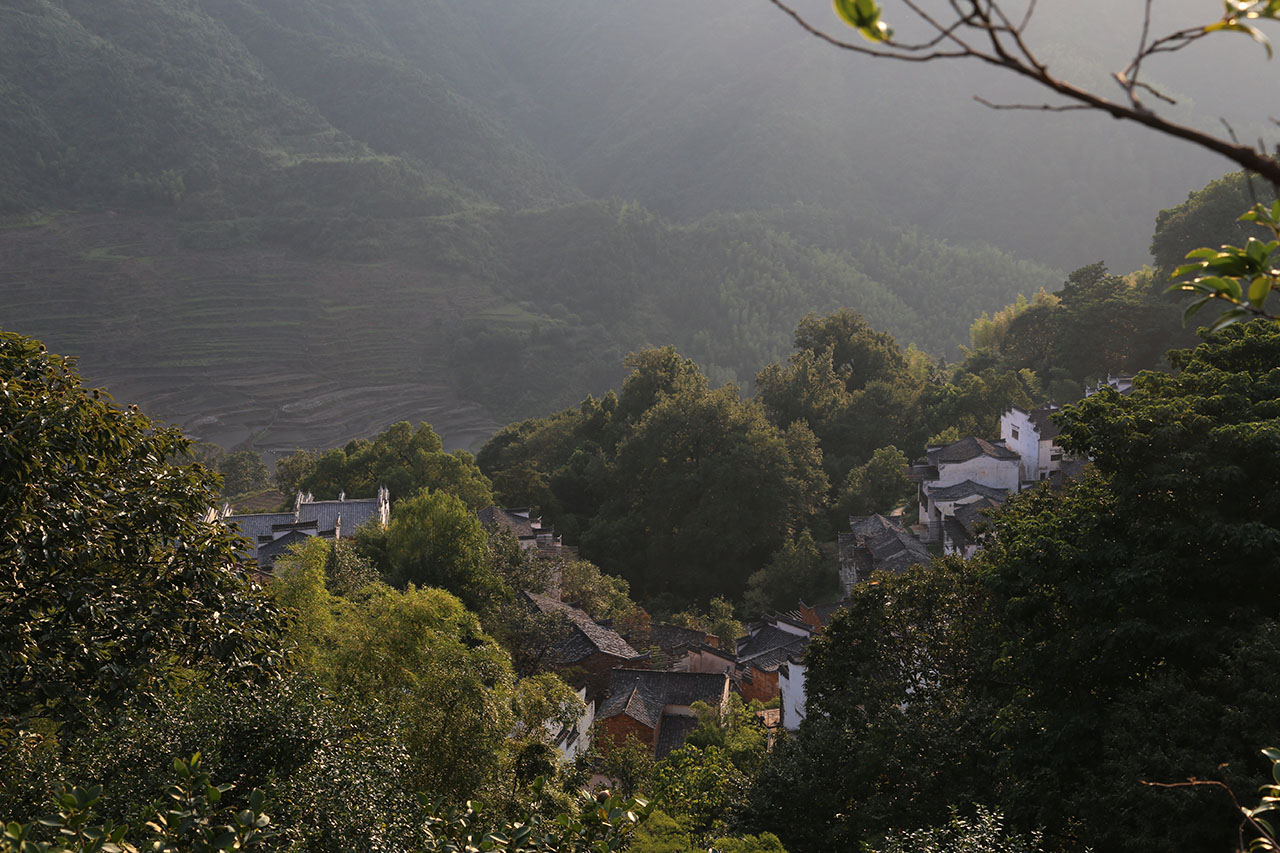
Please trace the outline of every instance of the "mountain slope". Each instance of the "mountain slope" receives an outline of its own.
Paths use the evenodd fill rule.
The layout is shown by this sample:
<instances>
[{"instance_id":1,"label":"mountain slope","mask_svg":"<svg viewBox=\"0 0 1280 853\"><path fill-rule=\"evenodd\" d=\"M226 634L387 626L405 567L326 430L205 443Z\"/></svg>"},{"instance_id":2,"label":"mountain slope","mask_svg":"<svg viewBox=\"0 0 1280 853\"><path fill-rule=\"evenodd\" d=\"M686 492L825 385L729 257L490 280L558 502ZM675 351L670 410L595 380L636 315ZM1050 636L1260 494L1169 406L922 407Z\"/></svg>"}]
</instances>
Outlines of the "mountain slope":
<instances>
[{"instance_id":1,"label":"mountain slope","mask_svg":"<svg viewBox=\"0 0 1280 853\"><path fill-rule=\"evenodd\" d=\"M951 356L974 316L1061 280L1061 274L988 247L951 243L889 220L855 173L840 171L842 144L816 103L801 101L784 121L775 110L783 94L763 92L759 114L738 109L760 75L708 85L706 76L748 42L765 49L756 15L737 21L720 4L664 6L634 17L628 34L595 6L394 0L23 0L0 5L0 146L14 155L0 160L0 283L5 327L46 338L57 350L79 355L86 375L205 437L277 450L334 443L400 418L432 420L454 446L469 444L495 423L476 403L507 419L552 411L616 384L627 351L673 342L717 380L749 385L758 367L786 355L795 323L808 312L850 306L927 352ZM681 57L695 43L676 39L670 51L644 52L677 29L701 34L709 22L727 28L717 55ZM814 198L786 169L801 162L830 174ZM769 171L779 139L793 139L798 155ZM658 120L682 84L690 84L668 122ZM646 203L592 200L593 195L639 195Z\"/></svg>"}]
</instances>

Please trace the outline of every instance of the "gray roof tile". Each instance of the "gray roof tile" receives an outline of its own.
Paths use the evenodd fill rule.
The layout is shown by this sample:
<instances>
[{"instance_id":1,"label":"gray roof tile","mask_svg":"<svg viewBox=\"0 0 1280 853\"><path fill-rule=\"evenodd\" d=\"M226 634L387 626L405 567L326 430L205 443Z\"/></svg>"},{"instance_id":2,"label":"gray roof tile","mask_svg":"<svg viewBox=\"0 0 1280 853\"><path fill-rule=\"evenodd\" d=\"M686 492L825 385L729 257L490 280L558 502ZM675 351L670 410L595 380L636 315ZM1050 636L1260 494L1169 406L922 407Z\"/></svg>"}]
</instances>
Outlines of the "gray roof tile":
<instances>
[{"instance_id":1,"label":"gray roof tile","mask_svg":"<svg viewBox=\"0 0 1280 853\"><path fill-rule=\"evenodd\" d=\"M567 617L581 636L581 641L576 641L578 650L583 652L578 660L598 651L628 660L636 659L643 656L614 631L598 624L586 613L578 608L544 595L530 592L525 592L526 597L543 613L559 613ZM572 650L573 646L565 646L561 651L568 652Z\"/></svg>"},{"instance_id":2,"label":"gray roof tile","mask_svg":"<svg viewBox=\"0 0 1280 853\"><path fill-rule=\"evenodd\" d=\"M728 674L625 669L621 668L612 670L608 691L597 715L598 720L624 714L656 729L663 718L663 708L668 705L689 706L700 700L717 708L723 700L728 683Z\"/></svg>"},{"instance_id":3,"label":"gray roof tile","mask_svg":"<svg viewBox=\"0 0 1280 853\"><path fill-rule=\"evenodd\" d=\"M959 463L985 455L997 459L1020 459L1020 455L1001 444L991 442L974 436L970 436L948 445L928 450L928 464L935 465L942 463Z\"/></svg>"},{"instance_id":4,"label":"gray roof tile","mask_svg":"<svg viewBox=\"0 0 1280 853\"><path fill-rule=\"evenodd\" d=\"M321 530L333 530L340 515L342 522L343 534L349 536L360 526L378 516L378 501L375 497L369 499L351 499L340 501L318 501L301 503L298 510L298 522L316 521Z\"/></svg>"},{"instance_id":5,"label":"gray roof tile","mask_svg":"<svg viewBox=\"0 0 1280 853\"><path fill-rule=\"evenodd\" d=\"M959 483L943 487L932 487L927 489L928 494L934 501L952 501L975 495L1001 502L1006 498L1008 490L1004 488L996 488L983 485L972 480L966 480Z\"/></svg>"}]
</instances>

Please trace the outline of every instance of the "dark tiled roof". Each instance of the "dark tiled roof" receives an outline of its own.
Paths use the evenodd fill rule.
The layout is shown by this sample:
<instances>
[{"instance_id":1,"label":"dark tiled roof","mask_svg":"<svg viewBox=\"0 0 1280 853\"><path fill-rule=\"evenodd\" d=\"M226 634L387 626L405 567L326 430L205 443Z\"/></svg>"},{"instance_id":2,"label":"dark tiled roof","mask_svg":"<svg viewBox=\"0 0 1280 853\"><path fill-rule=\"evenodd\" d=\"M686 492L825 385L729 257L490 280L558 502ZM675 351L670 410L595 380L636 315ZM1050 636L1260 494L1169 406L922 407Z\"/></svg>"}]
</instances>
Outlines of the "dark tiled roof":
<instances>
[{"instance_id":1,"label":"dark tiled roof","mask_svg":"<svg viewBox=\"0 0 1280 853\"><path fill-rule=\"evenodd\" d=\"M920 551L910 550L904 550L874 565L874 570L896 573L902 573L913 566L927 564L931 558L927 550L922 545Z\"/></svg>"},{"instance_id":2,"label":"dark tiled roof","mask_svg":"<svg viewBox=\"0 0 1280 853\"><path fill-rule=\"evenodd\" d=\"M299 505L298 514L298 522L315 521L321 530L333 530L341 515L343 536L349 536L360 526L378 516L378 500L374 498L325 501L304 502Z\"/></svg>"},{"instance_id":3,"label":"dark tiled roof","mask_svg":"<svg viewBox=\"0 0 1280 853\"><path fill-rule=\"evenodd\" d=\"M596 719L601 719L621 715L626 715L653 729L657 728L661 720L662 701L642 685L636 684L624 691L616 694L611 693L601 706Z\"/></svg>"},{"instance_id":4,"label":"dark tiled roof","mask_svg":"<svg viewBox=\"0 0 1280 853\"><path fill-rule=\"evenodd\" d=\"M698 724L698 718L694 716L675 714L662 714L654 756L658 760L662 760L672 751L684 745L689 735Z\"/></svg>"},{"instance_id":5,"label":"dark tiled roof","mask_svg":"<svg viewBox=\"0 0 1280 853\"><path fill-rule=\"evenodd\" d=\"M850 516L848 520L851 532L855 535L865 537L888 531L903 531L901 524L882 515L877 514L868 516Z\"/></svg>"},{"instance_id":6,"label":"dark tiled roof","mask_svg":"<svg viewBox=\"0 0 1280 853\"><path fill-rule=\"evenodd\" d=\"M925 462L919 462L908 467L905 474L907 480L914 483L925 482L938 479L939 473L937 466L929 464Z\"/></svg>"},{"instance_id":7,"label":"dark tiled roof","mask_svg":"<svg viewBox=\"0 0 1280 853\"><path fill-rule=\"evenodd\" d=\"M494 506L489 506L479 511L477 515L482 525L487 527L502 526L509 530L519 539L526 539L535 537L539 531L534 528L533 523L529 517L518 515L510 510Z\"/></svg>"},{"instance_id":8,"label":"dark tiled roof","mask_svg":"<svg viewBox=\"0 0 1280 853\"><path fill-rule=\"evenodd\" d=\"M1000 503L989 498L984 498L978 501L958 507L954 514L955 521L961 526L968 537L972 538L975 533L975 526L988 521L987 511L1000 506Z\"/></svg>"},{"instance_id":9,"label":"dark tiled roof","mask_svg":"<svg viewBox=\"0 0 1280 853\"><path fill-rule=\"evenodd\" d=\"M842 577L848 585L866 580L874 570L901 572L912 566L929 562L930 556L926 547L894 520L878 515L862 517L850 517L851 533L838 535L838 548Z\"/></svg>"},{"instance_id":10,"label":"dark tiled roof","mask_svg":"<svg viewBox=\"0 0 1280 853\"><path fill-rule=\"evenodd\" d=\"M319 528L317 520L286 523L272 525L272 536L293 530L308 530L317 531Z\"/></svg>"},{"instance_id":11,"label":"dark tiled roof","mask_svg":"<svg viewBox=\"0 0 1280 853\"><path fill-rule=\"evenodd\" d=\"M870 552L875 562L881 562L920 543L903 531L887 530L878 534L866 537L863 544Z\"/></svg>"},{"instance_id":12,"label":"dark tiled roof","mask_svg":"<svg viewBox=\"0 0 1280 853\"><path fill-rule=\"evenodd\" d=\"M585 612L568 604L538 593L526 592L527 597L542 613L562 613L574 626L579 638L566 638L567 644L556 643L557 652L565 653L582 652L575 660L580 660L597 651L628 660L643 657L614 631L598 624Z\"/></svg>"},{"instance_id":13,"label":"dark tiled roof","mask_svg":"<svg viewBox=\"0 0 1280 853\"><path fill-rule=\"evenodd\" d=\"M688 646L706 644L707 636L706 632L665 623L656 623L650 625L649 644L658 648L668 654L672 654Z\"/></svg>"},{"instance_id":14,"label":"dark tiled roof","mask_svg":"<svg viewBox=\"0 0 1280 853\"><path fill-rule=\"evenodd\" d=\"M952 501L975 495L1001 502L1003 502L1007 494L1007 489L989 487L971 480L966 480L959 483L943 487L933 487L928 489L928 495L935 501Z\"/></svg>"},{"instance_id":15,"label":"dark tiled roof","mask_svg":"<svg viewBox=\"0 0 1280 853\"><path fill-rule=\"evenodd\" d=\"M748 638L739 644L738 657L739 664L748 664L762 670L775 669L792 654L801 652L807 645L809 639L808 635L800 635L780 629L772 625L766 624Z\"/></svg>"},{"instance_id":16,"label":"dark tiled roof","mask_svg":"<svg viewBox=\"0 0 1280 853\"><path fill-rule=\"evenodd\" d=\"M325 501L312 501L309 496L299 494L295 510L283 512L227 515L224 519L226 524L252 539L256 545L241 552L244 558L258 557L260 565L266 567L281 551L276 549L264 557L261 552L271 540L290 530L313 530L326 537L332 537L340 516L344 533L350 535L362 524L379 518L380 498ZM380 494L385 498L385 490Z\"/></svg>"},{"instance_id":17,"label":"dark tiled roof","mask_svg":"<svg viewBox=\"0 0 1280 853\"><path fill-rule=\"evenodd\" d=\"M549 649L548 662L553 666L575 664L600 651L593 642L576 626L571 626L564 635L555 640Z\"/></svg>"},{"instance_id":18,"label":"dark tiled roof","mask_svg":"<svg viewBox=\"0 0 1280 853\"><path fill-rule=\"evenodd\" d=\"M930 449L928 453L928 463L933 466L942 463L959 463L983 456L989 456L996 459L1020 459L1020 455L1001 444L994 443L980 438L972 436L939 448Z\"/></svg>"},{"instance_id":19,"label":"dark tiled roof","mask_svg":"<svg viewBox=\"0 0 1280 853\"><path fill-rule=\"evenodd\" d=\"M280 524L288 524L294 522L295 518L293 511L285 512L235 515L231 515L226 518L227 524L237 529L243 535L247 536L256 541L261 536L270 536L273 526Z\"/></svg>"},{"instance_id":20,"label":"dark tiled roof","mask_svg":"<svg viewBox=\"0 0 1280 853\"><path fill-rule=\"evenodd\" d=\"M313 537L295 529L257 548L257 558L260 569L268 569L272 567L276 559L287 553L291 546L304 542Z\"/></svg>"},{"instance_id":21,"label":"dark tiled roof","mask_svg":"<svg viewBox=\"0 0 1280 853\"><path fill-rule=\"evenodd\" d=\"M724 697L728 682L727 674L621 669L612 670L607 695L597 715L599 719L625 714L655 729L663 718L662 709L667 705L688 706L699 700L718 708Z\"/></svg>"},{"instance_id":22,"label":"dark tiled roof","mask_svg":"<svg viewBox=\"0 0 1280 853\"><path fill-rule=\"evenodd\" d=\"M1029 418L1037 430L1040 440L1048 440L1056 437L1060 432L1060 427L1049 417L1054 413L1061 410L1058 406L1044 405L1027 414Z\"/></svg>"}]
</instances>

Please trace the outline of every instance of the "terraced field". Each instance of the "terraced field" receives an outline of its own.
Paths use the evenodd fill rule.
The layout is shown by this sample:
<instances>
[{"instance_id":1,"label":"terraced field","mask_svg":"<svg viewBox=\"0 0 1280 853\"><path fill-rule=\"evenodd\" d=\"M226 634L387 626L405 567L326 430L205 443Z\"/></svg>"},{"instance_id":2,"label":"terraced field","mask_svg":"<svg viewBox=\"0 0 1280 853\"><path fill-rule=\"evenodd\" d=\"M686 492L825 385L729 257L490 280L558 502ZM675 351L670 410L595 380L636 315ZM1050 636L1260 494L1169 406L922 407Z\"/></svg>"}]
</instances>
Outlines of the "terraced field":
<instances>
[{"instance_id":1,"label":"terraced field","mask_svg":"<svg viewBox=\"0 0 1280 853\"><path fill-rule=\"evenodd\" d=\"M499 304L483 286L454 274L438 274L401 262L366 264L304 261L285 249L193 250L183 247L180 222L101 213L58 216L48 221L0 229L0 327L42 338L52 351L77 356L86 381L108 388L119 403L135 403L155 419L180 425L189 434L228 447L287 453L297 447L328 447L373 434L399 420L431 422L449 448L475 448L499 426L481 406L458 397L447 381L450 335L467 318L497 310Z\"/></svg>"}]
</instances>

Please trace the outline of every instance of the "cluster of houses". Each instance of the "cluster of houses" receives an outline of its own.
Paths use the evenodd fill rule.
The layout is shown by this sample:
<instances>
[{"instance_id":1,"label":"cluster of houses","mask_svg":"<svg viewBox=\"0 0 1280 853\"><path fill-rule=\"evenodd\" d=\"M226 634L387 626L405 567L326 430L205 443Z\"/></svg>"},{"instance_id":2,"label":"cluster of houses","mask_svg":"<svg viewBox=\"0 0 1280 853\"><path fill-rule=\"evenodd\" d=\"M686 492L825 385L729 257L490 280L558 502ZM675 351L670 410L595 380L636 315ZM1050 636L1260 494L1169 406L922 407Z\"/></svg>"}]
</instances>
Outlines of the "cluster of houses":
<instances>
[{"instance_id":1,"label":"cluster of houses","mask_svg":"<svg viewBox=\"0 0 1280 853\"><path fill-rule=\"evenodd\" d=\"M390 496L387 489L380 488L375 498L349 500L343 492L336 500L315 500L310 492L296 494L293 510L267 513L234 514L229 504L210 511L210 520L217 520L236 530L248 540L238 556L245 563L253 562L260 573L269 574L276 559L288 553L290 548L312 537L334 540L353 535L356 529L370 521L386 527L390 519Z\"/></svg>"},{"instance_id":2,"label":"cluster of houses","mask_svg":"<svg viewBox=\"0 0 1280 853\"><path fill-rule=\"evenodd\" d=\"M577 725L555 733L556 746L570 759L588 747L592 731L620 746L632 739L649 748L657 760L682 745L699 720L693 704L697 702L723 713L732 694L780 706L759 713L766 729L796 728L803 717L803 651L840 605L805 606L789 614L778 614L751 625L747 634L727 649L715 636L699 630L659 623L620 628L595 620L583 610L550 594L525 593L524 598L536 612L555 619L561 629L550 632L544 648L539 650L541 664L557 672L578 690L587 710Z\"/></svg>"},{"instance_id":3,"label":"cluster of houses","mask_svg":"<svg viewBox=\"0 0 1280 853\"><path fill-rule=\"evenodd\" d=\"M575 724L550 732L558 749L570 759L587 749L593 736L622 744L634 738L660 759L682 744L697 724L696 702L724 712L732 692L775 707L760 714L766 728L796 729L805 716L805 649L843 604L807 605L757 621L729 648L712 634L676 625L648 623L620 626L596 620L553 590L522 594L530 612L546 626L540 648L526 649L543 668L556 671L577 690L586 710ZM875 572L899 572L930 560L931 549L971 557L981 546L981 525L987 511L1002 504L1011 493L1046 482L1057 483L1078 473L1083 461L1067 455L1057 443L1058 429L1051 417L1054 405L1027 411L1013 407L1002 416L999 440L971 437L927 449L926 457L910 467L906 476L917 485L919 522L908 529L899 518L876 515L850 518L850 531L839 534L837 544L843 599ZM269 572L275 559L310 536L337 540L366 523L389 523L390 496L381 488L375 498L317 501L309 494L298 494L293 511L236 515L227 507L211 513L249 538L243 557ZM482 525L507 529L523 547L545 557L566 553L560 537L527 509L490 507L477 513ZM1107 384L1124 392L1127 377L1108 377Z\"/></svg>"},{"instance_id":4,"label":"cluster of houses","mask_svg":"<svg viewBox=\"0 0 1280 853\"><path fill-rule=\"evenodd\" d=\"M907 468L907 479L917 485L918 522L909 528L899 519L877 515L850 518L850 531L837 535L841 582L846 596L855 584L865 581L873 571L899 572L930 559L930 546L944 553L972 557L981 547L982 526L989 510L1002 505L1010 494L1045 483L1056 485L1079 474L1085 461L1068 454L1058 442L1059 428L1051 417L1058 407L1049 404L1027 412L1014 406L1001 416L999 440L989 440L972 436L947 444L928 447L924 458ZM1108 385L1124 392L1132 385L1128 377L1109 377Z\"/></svg>"}]
</instances>

